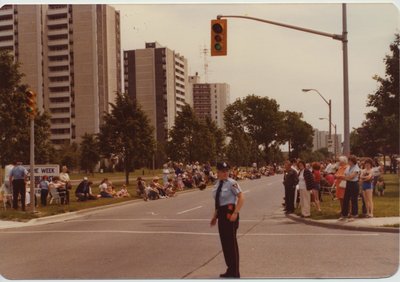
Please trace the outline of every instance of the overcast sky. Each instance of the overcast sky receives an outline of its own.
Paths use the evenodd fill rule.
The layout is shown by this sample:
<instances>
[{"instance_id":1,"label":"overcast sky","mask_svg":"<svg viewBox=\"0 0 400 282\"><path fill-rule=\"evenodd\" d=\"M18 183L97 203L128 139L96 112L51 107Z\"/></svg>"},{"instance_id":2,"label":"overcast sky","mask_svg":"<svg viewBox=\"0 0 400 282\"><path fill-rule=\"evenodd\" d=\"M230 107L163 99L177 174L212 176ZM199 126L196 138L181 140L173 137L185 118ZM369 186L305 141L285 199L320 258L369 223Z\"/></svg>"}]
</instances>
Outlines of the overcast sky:
<instances>
[{"instance_id":1,"label":"overcast sky","mask_svg":"<svg viewBox=\"0 0 400 282\"><path fill-rule=\"evenodd\" d=\"M252 94L269 97L277 100L283 110L288 110L302 112L306 121L314 127L324 130L328 130L328 121L319 121L318 117L328 117L328 107L317 93L302 93L301 88L316 88L328 99L332 99L332 121L338 125L338 134L343 132L343 93L342 50L341 42L329 38L242 19L228 19L228 57L208 57L208 82L225 82L231 85L231 103L237 98ZM210 49L210 21L219 14L244 15L262 18L332 33L341 34L342 28L341 4L250 4L152 5L136 5L113 5L121 13L121 41L123 50L144 48L145 42L157 41L161 44L185 56L188 60L189 74L197 72L204 78L204 58L201 51L204 47ZM348 4L349 74L350 102L350 127L358 127L365 117L367 95L375 90L378 84L371 78L376 74L384 75L383 57L389 52L389 44L394 40L394 33L399 32L399 13L397 7L392 4Z\"/></svg>"}]
</instances>

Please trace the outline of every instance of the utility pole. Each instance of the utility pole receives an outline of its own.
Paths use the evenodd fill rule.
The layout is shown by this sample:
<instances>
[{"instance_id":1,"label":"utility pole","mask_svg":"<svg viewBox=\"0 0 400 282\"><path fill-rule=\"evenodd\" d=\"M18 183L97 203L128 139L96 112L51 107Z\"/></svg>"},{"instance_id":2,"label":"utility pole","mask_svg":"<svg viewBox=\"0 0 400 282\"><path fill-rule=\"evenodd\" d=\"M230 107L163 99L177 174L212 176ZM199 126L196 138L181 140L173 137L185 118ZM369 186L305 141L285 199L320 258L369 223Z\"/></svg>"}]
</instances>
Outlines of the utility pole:
<instances>
[{"instance_id":1,"label":"utility pole","mask_svg":"<svg viewBox=\"0 0 400 282\"><path fill-rule=\"evenodd\" d=\"M34 139L34 118L33 116L30 120L30 196L32 211L34 213L36 212L35 193L35 182L34 165L35 161L34 160L34 150L35 146Z\"/></svg>"},{"instance_id":2,"label":"utility pole","mask_svg":"<svg viewBox=\"0 0 400 282\"><path fill-rule=\"evenodd\" d=\"M350 155L350 137L349 114L349 96L348 73L348 51L347 44L348 46L347 31L347 16L346 5L344 2L342 5L342 34L333 34L319 31L286 24L263 19L245 16L233 15L217 15L217 19L228 18L239 18L252 20L296 30L300 31L319 35L332 38L332 39L342 41L343 61L343 87L344 109L344 136L343 151L344 155Z\"/></svg>"}]
</instances>

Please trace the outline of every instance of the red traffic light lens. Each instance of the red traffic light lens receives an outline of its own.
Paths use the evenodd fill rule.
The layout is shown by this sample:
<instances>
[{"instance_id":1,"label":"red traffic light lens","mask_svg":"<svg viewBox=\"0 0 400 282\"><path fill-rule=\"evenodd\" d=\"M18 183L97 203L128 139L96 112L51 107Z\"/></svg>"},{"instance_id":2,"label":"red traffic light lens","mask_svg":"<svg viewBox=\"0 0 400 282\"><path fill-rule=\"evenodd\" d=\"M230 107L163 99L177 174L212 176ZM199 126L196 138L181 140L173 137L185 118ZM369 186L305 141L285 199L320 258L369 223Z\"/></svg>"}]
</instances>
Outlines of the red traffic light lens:
<instances>
[{"instance_id":1,"label":"red traffic light lens","mask_svg":"<svg viewBox=\"0 0 400 282\"><path fill-rule=\"evenodd\" d=\"M220 23L216 23L212 26L212 30L216 33L221 33L223 30L223 28L221 24Z\"/></svg>"}]
</instances>

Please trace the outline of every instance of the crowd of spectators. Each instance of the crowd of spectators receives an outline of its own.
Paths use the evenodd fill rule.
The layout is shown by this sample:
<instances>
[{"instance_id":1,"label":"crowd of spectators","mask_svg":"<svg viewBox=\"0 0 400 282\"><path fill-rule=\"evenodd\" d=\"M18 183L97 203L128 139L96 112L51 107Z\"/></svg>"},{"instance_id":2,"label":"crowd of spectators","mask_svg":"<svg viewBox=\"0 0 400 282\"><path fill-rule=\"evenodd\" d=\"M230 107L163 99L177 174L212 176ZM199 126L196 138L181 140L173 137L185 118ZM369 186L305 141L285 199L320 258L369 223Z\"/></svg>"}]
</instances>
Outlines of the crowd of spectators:
<instances>
[{"instance_id":1,"label":"crowd of spectators","mask_svg":"<svg viewBox=\"0 0 400 282\"><path fill-rule=\"evenodd\" d=\"M356 217L361 217L372 218L374 209L373 200L373 195L384 196L385 184L382 176L383 172L383 165L378 159L362 158L341 156L336 160L328 160L321 162L306 163L299 159L293 159L285 168L285 178L292 169L298 177L295 181L287 181L296 193L295 201L301 209L301 217L310 217L311 204L315 206L317 212L321 212L322 193L326 192L332 195L334 199L338 200L340 204L340 221L345 219L352 221ZM294 209L285 207L290 205L286 200L284 204L286 213L293 213ZM360 199L362 203L361 213L359 216L358 202ZM285 185L285 197L288 197L287 187Z\"/></svg>"}]
</instances>

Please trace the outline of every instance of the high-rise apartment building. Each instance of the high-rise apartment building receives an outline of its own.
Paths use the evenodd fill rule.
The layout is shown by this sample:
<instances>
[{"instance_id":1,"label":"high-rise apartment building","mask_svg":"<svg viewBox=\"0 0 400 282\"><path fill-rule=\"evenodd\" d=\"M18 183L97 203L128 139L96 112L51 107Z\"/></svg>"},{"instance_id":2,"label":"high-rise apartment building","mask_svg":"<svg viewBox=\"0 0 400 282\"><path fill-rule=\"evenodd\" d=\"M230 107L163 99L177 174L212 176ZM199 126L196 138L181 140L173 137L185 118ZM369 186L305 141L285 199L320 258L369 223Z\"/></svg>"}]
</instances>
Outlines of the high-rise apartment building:
<instances>
[{"instance_id":1,"label":"high-rise apartment building","mask_svg":"<svg viewBox=\"0 0 400 282\"><path fill-rule=\"evenodd\" d=\"M143 49L124 51L124 88L128 95L136 100L149 119L151 124L155 130L155 137L157 141L162 142L167 141L168 131L175 124L175 117L189 99L187 72L187 59L181 55L170 49L162 46L158 42L147 43Z\"/></svg>"},{"instance_id":2,"label":"high-rise apartment building","mask_svg":"<svg viewBox=\"0 0 400 282\"><path fill-rule=\"evenodd\" d=\"M217 123L218 127L223 128L224 126L223 114L227 106L230 102L230 88L229 84L223 83L193 83L193 105L194 111L197 116L200 120L204 120L208 117Z\"/></svg>"},{"instance_id":3,"label":"high-rise apartment building","mask_svg":"<svg viewBox=\"0 0 400 282\"><path fill-rule=\"evenodd\" d=\"M313 151L320 150L318 149L324 148L328 148L328 150L332 153L336 152L337 154L341 154L342 150L342 135L340 134L334 135L336 134L332 134L332 144L330 147L328 143L329 137L329 132L327 131L321 131L317 129L314 129L313 144Z\"/></svg>"},{"instance_id":4,"label":"high-rise apartment building","mask_svg":"<svg viewBox=\"0 0 400 282\"><path fill-rule=\"evenodd\" d=\"M54 144L62 144L80 140L80 137L86 133L97 133L102 120L103 113L108 111L108 103L114 101L116 91L121 91L121 80L120 25L119 12L107 5L6 5L0 9L0 48L10 50L21 65L21 70L25 75L24 82L37 92L39 109L44 109L49 111L51 115L51 139Z\"/></svg>"}]
</instances>

